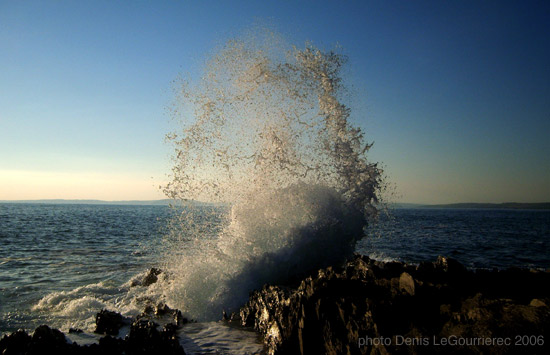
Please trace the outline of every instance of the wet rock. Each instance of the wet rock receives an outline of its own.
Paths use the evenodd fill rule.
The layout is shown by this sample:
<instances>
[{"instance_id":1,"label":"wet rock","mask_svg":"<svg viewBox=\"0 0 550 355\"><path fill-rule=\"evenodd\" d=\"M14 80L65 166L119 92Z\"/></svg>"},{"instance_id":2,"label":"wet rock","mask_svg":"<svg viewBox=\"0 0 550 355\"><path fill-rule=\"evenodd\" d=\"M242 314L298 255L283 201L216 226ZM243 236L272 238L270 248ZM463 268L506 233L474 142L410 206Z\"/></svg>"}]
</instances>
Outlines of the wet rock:
<instances>
[{"instance_id":1,"label":"wet rock","mask_svg":"<svg viewBox=\"0 0 550 355\"><path fill-rule=\"evenodd\" d=\"M147 287L154 283L158 282L158 277L162 272L162 270L160 269L155 268L151 268L148 273L143 279L141 285L145 287Z\"/></svg>"},{"instance_id":2,"label":"wet rock","mask_svg":"<svg viewBox=\"0 0 550 355\"><path fill-rule=\"evenodd\" d=\"M125 319L121 314L116 312L110 311L104 309L99 312L96 316L96 326L95 333L101 334L112 335L118 335L120 329L125 323Z\"/></svg>"},{"instance_id":3,"label":"wet rock","mask_svg":"<svg viewBox=\"0 0 550 355\"><path fill-rule=\"evenodd\" d=\"M178 328L178 326L172 323L169 323L163 326L162 334L164 334L164 336L170 339L175 338L177 337L176 333Z\"/></svg>"},{"instance_id":4,"label":"wet rock","mask_svg":"<svg viewBox=\"0 0 550 355\"><path fill-rule=\"evenodd\" d=\"M40 325L34 332L32 337L32 341L31 352L34 351L37 353L42 351L42 349L50 349L53 351L50 353L68 353L70 347L67 342L64 334L60 331L56 329L53 329L45 325Z\"/></svg>"},{"instance_id":5,"label":"wet rock","mask_svg":"<svg viewBox=\"0 0 550 355\"><path fill-rule=\"evenodd\" d=\"M170 325L166 325L160 332L158 329L159 325L151 321L139 320L133 323L131 327L130 332L126 339L126 351L130 354L179 354L184 355L185 353L178 340L176 334L176 326L172 324Z\"/></svg>"},{"instance_id":6,"label":"wet rock","mask_svg":"<svg viewBox=\"0 0 550 355\"><path fill-rule=\"evenodd\" d=\"M148 305L143 313L137 316L137 320L149 320L153 321L155 319L163 324L172 323L176 326L179 327L189 322L187 318L183 317L182 312L177 309L173 309L163 303L160 303L155 307Z\"/></svg>"},{"instance_id":7,"label":"wet rock","mask_svg":"<svg viewBox=\"0 0 550 355\"><path fill-rule=\"evenodd\" d=\"M467 269L460 263L456 259L441 256L440 255L434 263L434 266L436 270L442 271L446 273L455 274L462 274L467 272Z\"/></svg>"},{"instance_id":8,"label":"wet rock","mask_svg":"<svg viewBox=\"0 0 550 355\"><path fill-rule=\"evenodd\" d=\"M79 354L81 349L75 344L68 344L64 334L60 331L49 327L45 325L40 325L34 332L32 336L28 335L25 331L21 330L5 336L0 341L0 353L4 355L15 354L74 354Z\"/></svg>"},{"instance_id":9,"label":"wet rock","mask_svg":"<svg viewBox=\"0 0 550 355\"><path fill-rule=\"evenodd\" d=\"M159 278L160 275L163 274L163 270L162 270L158 268L151 268L144 277L140 280L133 280L131 284L130 283L130 287L140 286L147 287L157 282Z\"/></svg>"},{"instance_id":10,"label":"wet rock","mask_svg":"<svg viewBox=\"0 0 550 355\"><path fill-rule=\"evenodd\" d=\"M533 307L547 307L547 304L541 300L539 299L533 299L530 303L529 305Z\"/></svg>"},{"instance_id":11,"label":"wet rock","mask_svg":"<svg viewBox=\"0 0 550 355\"><path fill-rule=\"evenodd\" d=\"M405 272L403 272L400 277L399 280L399 290L409 295L414 296L415 292L415 282L411 275Z\"/></svg>"},{"instance_id":12,"label":"wet rock","mask_svg":"<svg viewBox=\"0 0 550 355\"><path fill-rule=\"evenodd\" d=\"M32 337L22 330L18 330L10 335L4 335L0 341L0 353L8 355L9 354L23 354L28 353L32 342Z\"/></svg>"},{"instance_id":13,"label":"wet rock","mask_svg":"<svg viewBox=\"0 0 550 355\"><path fill-rule=\"evenodd\" d=\"M93 346L89 348L92 349L91 353L96 354L123 354L127 352L125 340L108 335L100 339L97 347Z\"/></svg>"},{"instance_id":14,"label":"wet rock","mask_svg":"<svg viewBox=\"0 0 550 355\"><path fill-rule=\"evenodd\" d=\"M62 332L44 325L37 328L32 336L21 330L5 336L0 341L0 354L6 355L13 354L76 354L91 355L126 354L130 355L137 354L149 354L186 355L179 342L177 335L177 325L170 323L165 325L159 330L159 325L149 320L137 319L131 325L129 334L124 339L107 335L99 339L99 343L86 346L81 346L75 343L69 344ZM111 313L99 312L103 315L107 314L112 317Z\"/></svg>"},{"instance_id":15,"label":"wet rock","mask_svg":"<svg viewBox=\"0 0 550 355\"><path fill-rule=\"evenodd\" d=\"M396 263L377 262L363 256L359 256L340 269L328 268L319 271L317 276L304 279L296 288L267 285L251 294L248 302L240 311L229 316L229 321L254 328L263 335L270 354L374 354L397 353L513 353L518 351L534 354L550 353L547 344L518 348L513 344L492 346L469 344L442 347L436 343L451 339L469 341L482 337L514 340L516 336L526 334L547 339L550 335L550 291L545 287L550 281L550 273L514 269L502 271L469 271L454 259L440 257L434 263L424 263L418 266ZM373 342L372 339L385 339L385 342Z\"/></svg>"}]
</instances>

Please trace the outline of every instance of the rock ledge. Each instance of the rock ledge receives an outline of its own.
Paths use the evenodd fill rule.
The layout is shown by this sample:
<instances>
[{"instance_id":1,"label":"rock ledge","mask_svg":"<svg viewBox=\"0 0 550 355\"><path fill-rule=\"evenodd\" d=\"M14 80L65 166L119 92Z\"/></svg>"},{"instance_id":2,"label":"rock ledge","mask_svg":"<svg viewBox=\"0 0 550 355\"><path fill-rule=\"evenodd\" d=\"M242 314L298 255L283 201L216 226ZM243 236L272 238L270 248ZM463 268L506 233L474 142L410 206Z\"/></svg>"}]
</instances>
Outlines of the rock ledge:
<instances>
[{"instance_id":1,"label":"rock ledge","mask_svg":"<svg viewBox=\"0 0 550 355\"><path fill-rule=\"evenodd\" d=\"M493 354L516 353L543 354L550 353L548 348L550 323L550 287L550 272L513 269L502 271L469 271L454 259L440 257L434 263L423 263L417 266L394 262L385 263L372 260L364 256L358 256L339 270L330 267L319 271L317 276L305 278L297 288L266 285L260 290L252 293L248 302L240 311L231 315L229 321L254 328L263 335L270 354L376 354L489 353Z\"/></svg>"}]
</instances>

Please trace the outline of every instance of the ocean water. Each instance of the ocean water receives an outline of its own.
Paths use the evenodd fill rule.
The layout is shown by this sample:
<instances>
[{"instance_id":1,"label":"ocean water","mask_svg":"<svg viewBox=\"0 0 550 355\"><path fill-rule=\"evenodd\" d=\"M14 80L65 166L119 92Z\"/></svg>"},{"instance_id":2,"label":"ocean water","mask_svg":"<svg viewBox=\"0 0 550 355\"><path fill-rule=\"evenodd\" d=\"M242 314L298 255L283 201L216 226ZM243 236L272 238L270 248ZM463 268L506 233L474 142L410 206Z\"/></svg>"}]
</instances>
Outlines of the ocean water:
<instances>
[{"instance_id":1,"label":"ocean water","mask_svg":"<svg viewBox=\"0 0 550 355\"><path fill-rule=\"evenodd\" d=\"M163 249L166 245L163 241L171 213L168 207L148 206L0 204L0 331L5 334L20 328L31 330L43 323L57 327L67 332L70 327L77 327L92 333L95 314L103 308L113 309L128 315L136 315L144 309L139 300L144 294L140 287L130 288L130 282L151 268L165 263ZM469 267L493 268L522 267L546 269L550 267L550 211L403 209L392 211L390 217L381 217L379 222L368 227L365 232L366 236L357 243L355 251L381 260L400 260L410 262L430 261L441 255L453 257ZM182 330L182 342L190 352L224 351L228 353L238 353L245 347L249 353L261 352L263 347L254 333L229 328L218 322L200 322ZM208 228L217 228L210 218ZM213 232L207 239L217 238ZM87 342L79 337L78 342ZM91 335L88 341L95 341Z\"/></svg>"},{"instance_id":2,"label":"ocean water","mask_svg":"<svg viewBox=\"0 0 550 355\"><path fill-rule=\"evenodd\" d=\"M157 263L157 247L169 213L168 208L153 206L121 206L22 204L0 204L0 314L0 325L1 329L31 328L50 317L46 311L31 309L45 296L55 293L72 292L81 287L94 287L97 292L120 286L144 269ZM94 298L92 290L87 302L100 306L101 298ZM73 299L79 298L75 293ZM65 301L71 298L68 294Z\"/></svg>"},{"instance_id":3,"label":"ocean water","mask_svg":"<svg viewBox=\"0 0 550 355\"><path fill-rule=\"evenodd\" d=\"M546 210L469 209L395 209L388 215L382 215L377 223L370 226L367 232L368 236L357 243L358 252L379 260L395 260L413 263L434 260L440 255L455 258L469 268L503 269L512 267L546 269L550 268L550 211Z\"/></svg>"},{"instance_id":4,"label":"ocean water","mask_svg":"<svg viewBox=\"0 0 550 355\"><path fill-rule=\"evenodd\" d=\"M95 314L103 308L118 311L127 316L134 316L142 312L145 306L142 299L153 296L141 287L130 287L132 280L140 279L152 267L163 266L164 240L172 213L168 206L132 206L49 204L20 204L0 203L0 331L2 335L22 328L32 332L38 325L47 324L67 332L71 328L84 329L84 334L67 334L70 339L83 345L99 340L93 333ZM264 347L257 335L251 331L235 329L218 322L205 322L186 325L180 335L181 343L189 354L199 353L254 354L263 352ZM197 209L197 219L212 223L210 209L202 207Z\"/></svg>"}]
</instances>

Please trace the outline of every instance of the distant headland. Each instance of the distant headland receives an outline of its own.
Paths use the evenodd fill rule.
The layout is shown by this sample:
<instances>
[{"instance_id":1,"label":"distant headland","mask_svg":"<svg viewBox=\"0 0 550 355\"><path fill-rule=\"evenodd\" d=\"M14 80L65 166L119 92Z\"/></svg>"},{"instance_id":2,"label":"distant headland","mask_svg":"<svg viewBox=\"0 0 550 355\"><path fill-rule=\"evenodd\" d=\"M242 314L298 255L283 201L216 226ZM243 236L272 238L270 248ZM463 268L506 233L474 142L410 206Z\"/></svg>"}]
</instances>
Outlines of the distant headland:
<instances>
[{"instance_id":1,"label":"distant headland","mask_svg":"<svg viewBox=\"0 0 550 355\"><path fill-rule=\"evenodd\" d=\"M536 203L527 203L508 202L504 203L464 203L442 204L434 204L430 205L426 204L418 204L398 203L391 207L398 208L402 208L443 209L514 209L523 210L527 209L536 210L550 210L550 202Z\"/></svg>"},{"instance_id":2,"label":"distant headland","mask_svg":"<svg viewBox=\"0 0 550 355\"><path fill-rule=\"evenodd\" d=\"M536 210L550 210L550 202L534 203L527 203L508 202L504 203L464 203L442 204L426 204L404 203L398 203L390 204L390 208L401 209L491 209L512 209L523 210L527 209ZM0 200L0 203L15 203L19 204L23 203L32 204L76 204L99 205L139 205L162 206L166 206L178 204L175 200L170 199L150 200L125 200L111 201L91 199L39 199L37 200ZM212 203L193 201L193 204L204 205L210 205Z\"/></svg>"},{"instance_id":3,"label":"distant headland","mask_svg":"<svg viewBox=\"0 0 550 355\"><path fill-rule=\"evenodd\" d=\"M99 205L148 205L167 206L174 203L174 200L169 199L153 200L128 200L110 201L90 199L40 199L36 200L0 200L0 203L15 203L19 204L23 203L30 204L76 204Z\"/></svg>"}]
</instances>

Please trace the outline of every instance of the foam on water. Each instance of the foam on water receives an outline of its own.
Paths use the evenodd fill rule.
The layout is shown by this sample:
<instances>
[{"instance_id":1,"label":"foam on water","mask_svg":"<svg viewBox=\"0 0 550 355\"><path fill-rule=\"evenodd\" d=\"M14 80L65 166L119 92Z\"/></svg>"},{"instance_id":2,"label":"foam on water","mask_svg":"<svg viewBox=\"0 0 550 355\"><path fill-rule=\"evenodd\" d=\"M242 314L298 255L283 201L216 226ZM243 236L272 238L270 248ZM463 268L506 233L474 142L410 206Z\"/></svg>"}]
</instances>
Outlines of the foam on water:
<instances>
[{"instance_id":1,"label":"foam on water","mask_svg":"<svg viewBox=\"0 0 550 355\"><path fill-rule=\"evenodd\" d=\"M90 333L94 332L95 328L96 315L100 310L105 309L116 311L127 317L134 317L143 312L147 306L154 306L164 300L162 293L163 284L146 287L139 284L148 272L144 271L123 284L119 284L110 280L89 284L65 291L54 291L44 296L29 309L36 315L40 315L47 321L48 325L58 328L66 332L71 328L78 328Z\"/></svg>"},{"instance_id":2,"label":"foam on water","mask_svg":"<svg viewBox=\"0 0 550 355\"><path fill-rule=\"evenodd\" d=\"M167 253L164 266L173 277L161 287L164 299L172 306L183 310L195 319L219 319L222 309L233 310L245 302L249 292L265 283L281 282L323 266L340 263L351 255L356 241L361 238L368 218L374 216L381 182L381 170L365 158L370 146L365 142L362 132L350 123L351 111L341 102L346 98L340 72L347 58L334 50L326 52L309 45L301 49L288 46L273 32L263 31L247 37L230 41L207 62L205 72L199 82L182 81L174 109L175 116L182 123L182 129L169 136L175 147L172 181L164 188L168 196L184 202L184 206L173 223L172 232L166 239ZM222 204L230 212L223 216L220 230L213 235L192 208L192 199Z\"/></svg>"}]
</instances>

